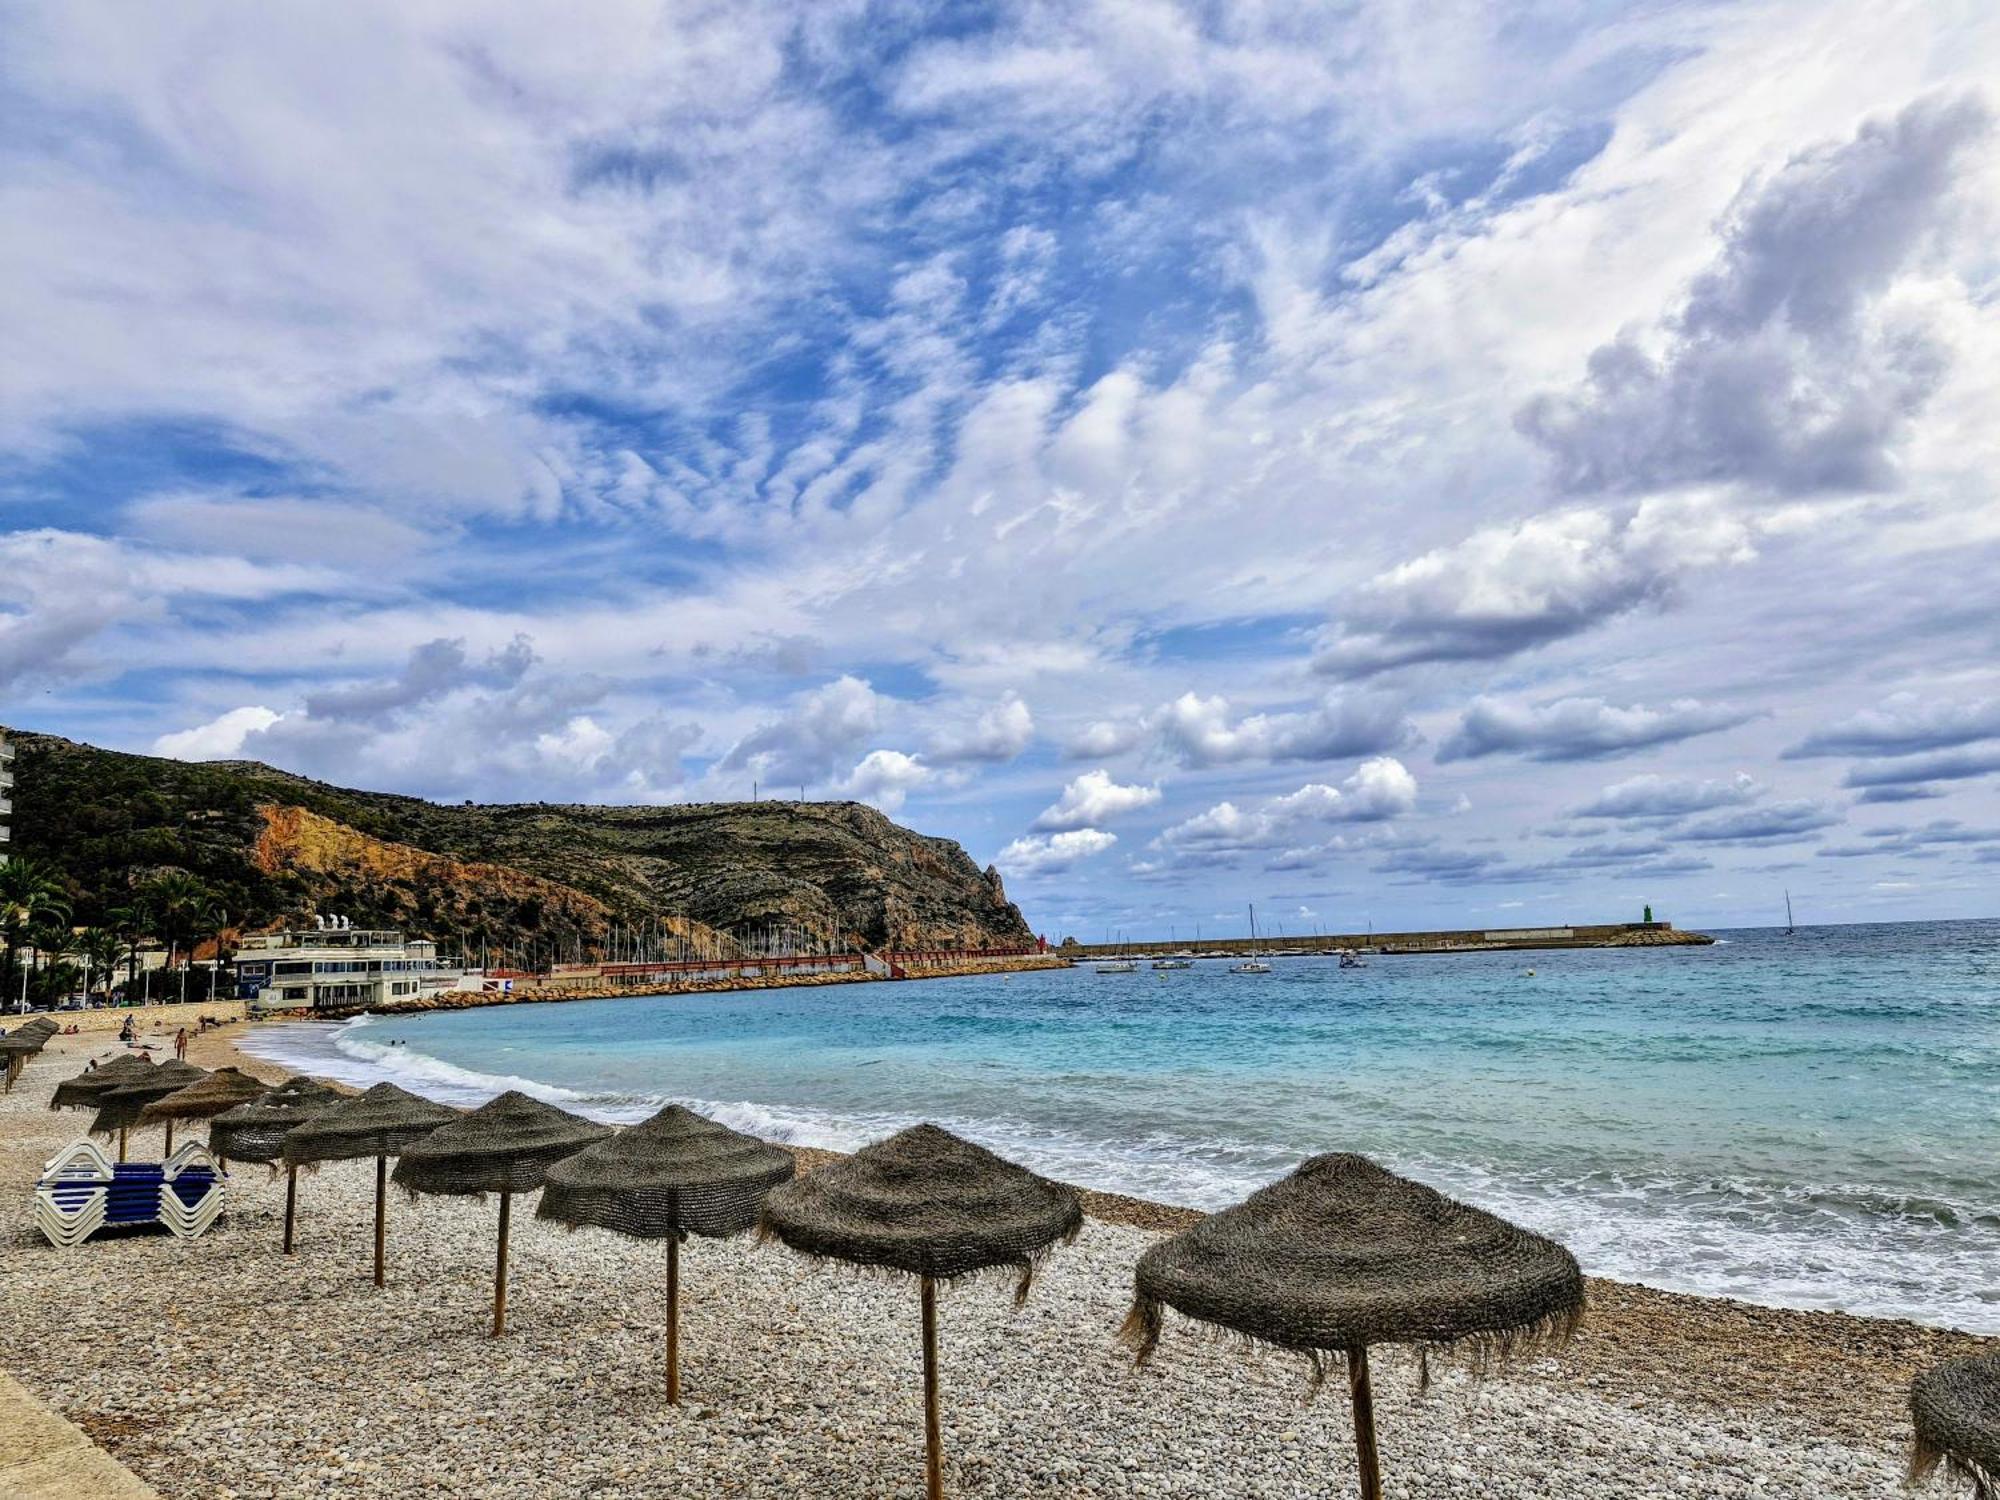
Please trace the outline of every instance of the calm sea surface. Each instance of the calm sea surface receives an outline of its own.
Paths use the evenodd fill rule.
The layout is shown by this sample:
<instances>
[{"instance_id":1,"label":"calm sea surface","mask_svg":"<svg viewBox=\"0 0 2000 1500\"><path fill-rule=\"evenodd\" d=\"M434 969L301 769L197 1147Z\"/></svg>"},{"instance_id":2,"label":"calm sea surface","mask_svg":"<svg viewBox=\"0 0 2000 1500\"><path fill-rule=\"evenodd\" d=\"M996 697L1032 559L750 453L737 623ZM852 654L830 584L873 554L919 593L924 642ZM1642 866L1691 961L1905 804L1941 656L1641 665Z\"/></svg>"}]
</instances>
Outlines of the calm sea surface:
<instances>
[{"instance_id":1,"label":"calm sea surface","mask_svg":"<svg viewBox=\"0 0 2000 1500\"><path fill-rule=\"evenodd\" d=\"M1732 931L1716 947L1377 958L1361 972L1310 959L1276 959L1270 976L1233 976L1221 961L1180 972L1098 975L1093 970L478 1010L256 1030L250 1050L359 1084L389 1078L435 1098L471 1103L516 1086L602 1119L635 1121L671 1099L773 1140L850 1149L920 1118L934 1120L1036 1168L1076 1182L1180 1204L1220 1208L1321 1150L1355 1150L1562 1240L1593 1274L1783 1305L1838 1308L2000 1333L2000 921Z\"/></svg>"}]
</instances>

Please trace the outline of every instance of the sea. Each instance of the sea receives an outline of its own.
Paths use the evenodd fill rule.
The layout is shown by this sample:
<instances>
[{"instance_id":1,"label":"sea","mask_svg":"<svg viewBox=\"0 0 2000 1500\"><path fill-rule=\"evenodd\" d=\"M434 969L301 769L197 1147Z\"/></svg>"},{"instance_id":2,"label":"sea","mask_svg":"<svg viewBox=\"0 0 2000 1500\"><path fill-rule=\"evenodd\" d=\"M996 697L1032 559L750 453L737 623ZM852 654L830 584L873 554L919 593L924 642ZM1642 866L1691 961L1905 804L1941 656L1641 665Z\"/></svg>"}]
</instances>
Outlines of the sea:
<instances>
[{"instance_id":1,"label":"sea","mask_svg":"<svg viewBox=\"0 0 2000 1500\"><path fill-rule=\"evenodd\" d=\"M773 1141L851 1150L918 1120L934 1121L1038 1170L1078 1184L1209 1210L1229 1205L1320 1151L1354 1151L1564 1242L1589 1273L1673 1290L2000 1333L2000 920L1729 931L1713 946L1372 957L1367 968L1342 970L1330 959L1274 956L1270 975L1236 975L1219 959L1182 971L1099 974L1091 966L994 976L533 1005L256 1027L243 1044L258 1055L360 1085L388 1079L435 1099L470 1105L514 1087L603 1121L636 1122L671 1100Z\"/></svg>"}]
</instances>

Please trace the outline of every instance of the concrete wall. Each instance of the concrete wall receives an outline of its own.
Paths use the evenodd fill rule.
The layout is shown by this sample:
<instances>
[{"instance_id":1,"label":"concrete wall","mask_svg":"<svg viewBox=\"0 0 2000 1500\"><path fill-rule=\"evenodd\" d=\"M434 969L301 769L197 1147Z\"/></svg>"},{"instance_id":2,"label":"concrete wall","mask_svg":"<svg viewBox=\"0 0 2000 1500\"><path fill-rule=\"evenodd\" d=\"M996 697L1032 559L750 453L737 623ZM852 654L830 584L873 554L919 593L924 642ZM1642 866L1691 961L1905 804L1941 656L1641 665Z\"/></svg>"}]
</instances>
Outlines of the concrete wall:
<instances>
[{"instance_id":1,"label":"concrete wall","mask_svg":"<svg viewBox=\"0 0 2000 1500\"><path fill-rule=\"evenodd\" d=\"M234 1021L244 1019L244 1002L236 1000L219 1000L214 1002L55 1012L52 1016L66 1029L74 1023L84 1033L117 1032L129 1016L142 1034L151 1034L156 1026L169 1038L182 1025L193 1029L199 1017L205 1015L220 1021ZM10 1030L27 1017L8 1014L0 1015L0 1029Z\"/></svg>"},{"instance_id":2,"label":"concrete wall","mask_svg":"<svg viewBox=\"0 0 2000 1500\"><path fill-rule=\"evenodd\" d=\"M1296 949L1312 952L1332 952L1342 948L1423 949L1458 947L1585 947L1626 943L1643 933L1663 937L1673 932L1671 922L1639 923L1634 922L1534 929L1547 932L1563 931L1566 937L1533 938L1524 935L1529 929L1510 929L1521 936L1510 937L1498 930L1474 929L1332 934L1262 934L1256 946L1262 949ZM1055 950L1072 957L1096 957L1120 954L1145 954L1180 951L1248 953L1253 945L1247 937L1221 939L1204 936L1200 941L1156 939L1113 944L1089 944Z\"/></svg>"}]
</instances>

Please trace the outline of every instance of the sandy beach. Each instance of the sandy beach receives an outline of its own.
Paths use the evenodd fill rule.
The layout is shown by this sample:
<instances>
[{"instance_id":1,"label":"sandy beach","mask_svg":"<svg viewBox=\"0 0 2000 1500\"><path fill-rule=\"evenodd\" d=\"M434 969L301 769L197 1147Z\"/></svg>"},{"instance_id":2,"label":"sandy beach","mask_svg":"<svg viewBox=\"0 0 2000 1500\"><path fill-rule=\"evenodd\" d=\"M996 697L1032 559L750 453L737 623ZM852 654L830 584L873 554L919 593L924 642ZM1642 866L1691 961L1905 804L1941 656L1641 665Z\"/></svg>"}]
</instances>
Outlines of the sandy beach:
<instances>
[{"instance_id":1,"label":"sandy beach","mask_svg":"<svg viewBox=\"0 0 2000 1500\"><path fill-rule=\"evenodd\" d=\"M684 1406L669 1408L660 1390L660 1249L608 1235L563 1232L516 1210L509 1335L486 1339L495 1206L457 1199L392 1200L387 1288L369 1284L371 1166L347 1163L302 1180L299 1255L279 1254L283 1179L254 1166L233 1173L228 1216L200 1241L133 1237L56 1252L30 1227L28 1190L41 1162L87 1123L44 1107L56 1082L117 1045L102 1034L60 1039L30 1064L0 1110L0 1235L9 1248L0 1284L9 1319L3 1367L168 1497L402 1496L918 1495L922 1487L915 1288L812 1267L778 1247L700 1242L685 1252ZM1595 1280L1586 1328L1565 1355L1524 1363L1477 1385L1454 1373L1420 1399L1412 1360L1377 1355L1377 1402L1387 1493L1393 1496L1885 1496L1902 1480L1910 1374L1993 1341L1903 1322L1767 1309ZM1113 1342L1138 1254L1190 1211L1094 1193L1084 1236L1051 1257L1024 1310L992 1282L950 1288L941 1307L949 1486L961 1496L1187 1495L1302 1496L1352 1492L1347 1405L1336 1384L1308 1403L1302 1362L1172 1325L1156 1366L1141 1373ZM189 1060L278 1072L234 1049L236 1026L195 1039Z\"/></svg>"}]
</instances>

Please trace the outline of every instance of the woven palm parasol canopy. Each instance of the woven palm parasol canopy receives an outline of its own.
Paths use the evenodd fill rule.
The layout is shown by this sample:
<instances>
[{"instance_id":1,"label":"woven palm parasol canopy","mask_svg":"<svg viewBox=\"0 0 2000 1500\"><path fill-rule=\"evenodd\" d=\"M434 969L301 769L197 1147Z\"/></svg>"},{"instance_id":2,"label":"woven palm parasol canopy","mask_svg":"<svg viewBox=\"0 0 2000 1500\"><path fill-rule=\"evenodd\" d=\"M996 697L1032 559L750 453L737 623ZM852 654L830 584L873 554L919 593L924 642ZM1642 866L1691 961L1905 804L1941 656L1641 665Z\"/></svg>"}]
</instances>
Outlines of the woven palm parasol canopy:
<instances>
[{"instance_id":1,"label":"woven palm parasol canopy","mask_svg":"<svg viewBox=\"0 0 2000 1500\"><path fill-rule=\"evenodd\" d=\"M124 1159L127 1131L138 1123L146 1106L206 1077L206 1070L178 1060L169 1060L153 1065L149 1071L132 1080L103 1091L97 1097L97 1112L89 1128L92 1134L119 1134L120 1161ZM167 1137L170 1144L172 1125L168 1121Z\"/></svg>"},{"instance_id":2,"label":"woven palm parasol canopy","mask_svg":"<svg viewBox=\"0 0 2000 1500\"><path fill-rule=\"evenodd\" d=\"M1321 1353L1340 1351L1347 1359L1364 1498L1377 1500L1381 1492L1367 1360L1368 1346L1381 1343L1413 1344L1426 1354L1461 1348L1477 1362L1565 1342L1582 1314L1585 1287L1576 1261L1564 1248L1351 1153L1308 1158L1293 1174L1144 1253L1136 1269L1137 1295L1122 1333L1145 1364L1158 1345L1165 1306L1256 1340L1307 1353L1318 1373Z\"/></svg>"},{"instance_id":3,"label":"woven palm parasol canopy","mask_svg":"<svg viewBox=\"0 0 2000 1500\"><path fill-rule=\"evenodd\" d=\"M37 1016L0 1037L0 1070L4 1070L6 1090L10 1092L14 1080L27 1058L40 1052L50 1037L60 1033L60 1024L45 1016Z\"/></svg>"},{"instance_id":4,"label":"woven palm parasol canopy","mask_svg":"<svg viewBox=\"0 0 2000 1500\"><path fill-rule=\"evenodd\" d=\"M1025 1299L1037 1261L1055 1244L1073 1239L1083 1224L1080 1200L1073 1190L1043 1178L937 1126L921 1123L773 1191L765 1205L758 1232L807 1255L919 1276L924 1367L927 1492L935 1500L943 1495L941 1423L939 1419L935 1283L995 1270L1019 1272L1016 1303Z\"/></svg>"},{"instance_id":5,"label":"woven palm parasol canopy","mask_svg":"<svg viewBox=\"0 0 2000 1500\"><path fill-rule=\"evenodd\" d=\"M4 1091L10 1092L16 1077L25 1064L27 1058L38 1054L43 1048L46 1038L43 1034L22 1029L0 1036L0 1075L4 1075Z\"/></svg>"},{"instance_id":6,"label":"woven palm parasol canopy","mask_svg":"<svg viewBox=\"0 0 2000 1500\"><path fill-rule=\"evenodd\" d=\"M1910 1469L1911 1483L1918 1482L1942 1465L1954 1476L1969 1483L1976 1500L2000 1500L2000 1352L1949 1360L1919 1374L1912 1384L1911 1403L1915 1440Z\"/></svg>"},{"instance_id":7,"label":"woven palm parasol canopy","mask_svg":"<svg viewBox=\"0 0 2000 1500\"><path fill-rule=\"evenodd\" d=\"M140 1123L183 1120L206 1120L268 1092L271 1085L235 1067L222 1067L186 1086L147 1104L141 1112Z\"/></svg>"},{"instance_id":8,"label":"woven palm parasol canopy","mask_svg":"<svg viewBox=\"0 0 2000 1500\"><path fill-rule=\"evenodd\" d=\"M297 1074L261 1096L241 1103L214 1117L210 1125L210 1146L218 1155L233 1160L272 1162L280 1155L285 1136L299 1124L350 1097L307 1077Z\"/></svg>"},{"instance_id":9,"label":"woven palm parasol canopy","mask_svg":"<svg viewBox=\"0 0 2000 1500\"><path fill-rule=\"evenodd\" d=\"M80 1108L96 1108L103 1093L122 1084L136 1082L151 1072L155 1066L150 1058L140 1053L124 1053L95 1068L90 1068L58 1084L49 1104L49 1109Z\"/></svg>"},{"instance_id":10,"label":"woven palm parasol canopy","mask_svg":"<svg viewBox=\"0 0 2000 1500\"><path fill-rule=\"evenodd\" d=\"M500 1194L492 1335L496 1337L505 1331L507 1264L512 1194L539 1188L550 1166L613 1134L610 1129L517 1091L510 1090L440 1129L403 1153L393 1179L410 1192L461 1195Z\"/></svg>"},{"instance_id":11,"label":"woven palm parasol canopy","mask_svg":"<svg viewBox=\"0 0 2000 1500\"><path fill-rule=\"evenodd\" d=\"M283 1250L287 1255L293 1251L298 1168L327 1161L376 1158L374 1285L381 1287L385 1280L386 1211L386 1160L445 1124L460 1118L460 1112L417 1096L386 1081L302 1121L284 1135L281 1151L287 1170L287 1198Z\"/></svg>"},{"instance_id":12,"label":"woven palm parasol canopy","mask_svg":"<svg viewBox=\"0 0 2000 1500\"><path fill-rule=\"evenodd\" d=\"M554 1164L547 1171L537 1216L576 1227L598 1227L641 1238L667 1239L667 1399L671 1405L679 1402L679 1245L690 1233L719 1239L753 1228L768 1191L793 1177L796 1165L791 1154L675 1104L647 1119Z\"/></svg>"}]
</instances>

